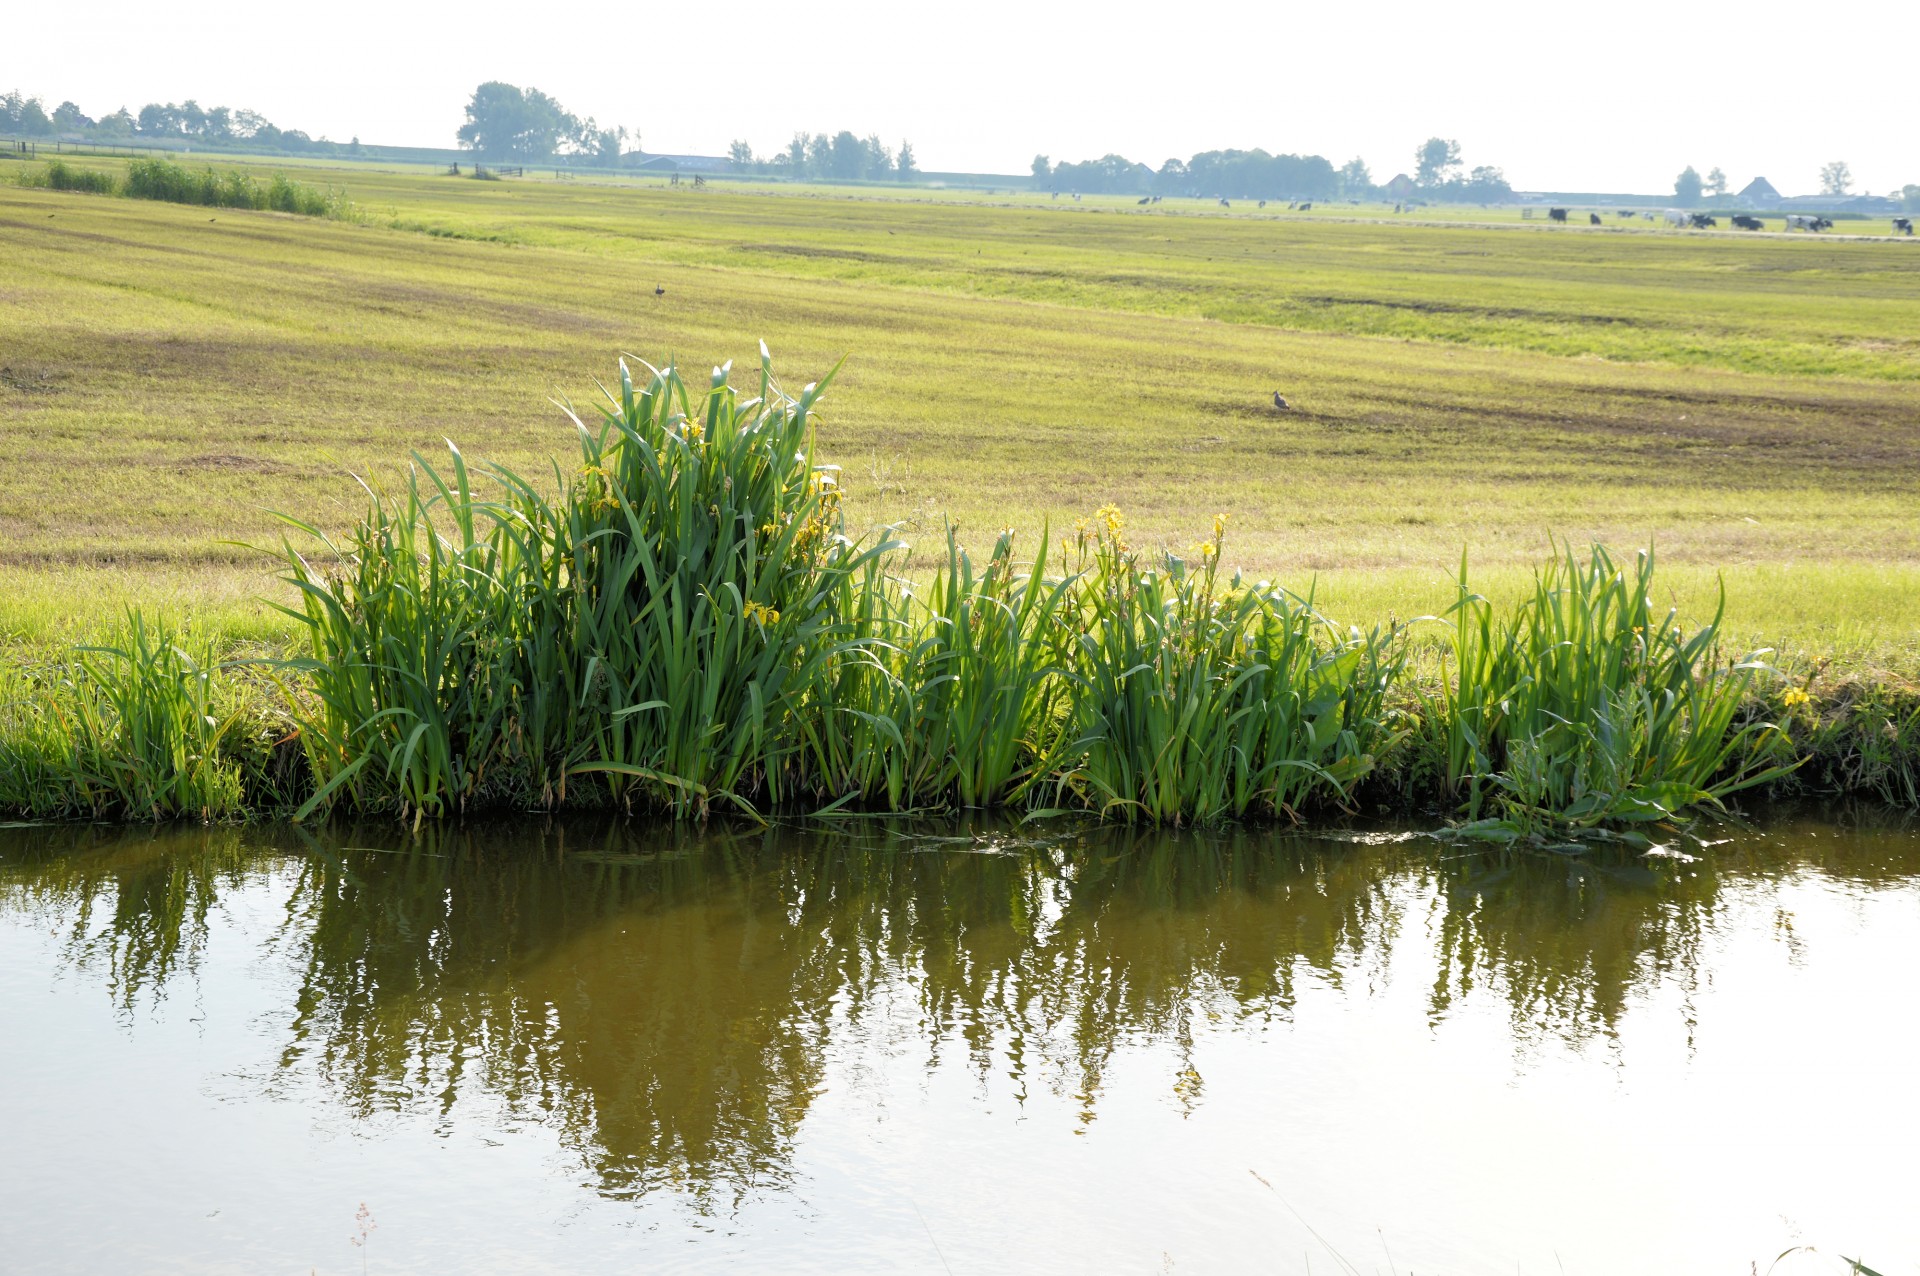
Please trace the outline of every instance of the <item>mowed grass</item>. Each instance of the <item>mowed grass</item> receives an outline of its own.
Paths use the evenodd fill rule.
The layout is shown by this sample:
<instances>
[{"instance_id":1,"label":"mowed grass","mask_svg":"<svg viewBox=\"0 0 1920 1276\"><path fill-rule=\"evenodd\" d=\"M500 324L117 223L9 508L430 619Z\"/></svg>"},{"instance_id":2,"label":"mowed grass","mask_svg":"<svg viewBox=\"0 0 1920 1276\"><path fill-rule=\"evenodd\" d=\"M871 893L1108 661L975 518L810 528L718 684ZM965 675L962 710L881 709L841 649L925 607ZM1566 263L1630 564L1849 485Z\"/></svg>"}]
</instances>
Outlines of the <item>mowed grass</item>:
<instances>
[{"instance_id":1,"label":"mowed grass","mask_svg":"<svg viewBox=\"0 0 1920 1276\"><path fill-rule=\"evenodd\" d=\"M532 473L573 446L549 395L588 399L609 352L672 350L690 368L753 355L761 337L790 372L851 358L825 409L820 453L842 465L851 511L862 521L898 521L931 551L948 516L983 548L1003 525L1031 532L1118 503L1138 543L1184 546L1228 512L1227 563L1284 580L1355 620L1438 609L1464 547L1485 586L1518 590L1552 533L1628 546L1655 542L1683 602L1708 607L1716 573L1727 575L1731 630L1773 643L1909 665L1920 625L1920 251L1899 243L1269 217L1105 203L992 201L913 194L467 179L303 166L302 179L341 184L371 221L359 226L0 186L0 627L30 638L83 630L127 602L148 603L247 636L277 633L254 598L272 586L261 562L228 542L270 539L275 508L340 527L363 507L348 471L391 482L409 449L461 448Z\"/></svg>"}]
</instances>

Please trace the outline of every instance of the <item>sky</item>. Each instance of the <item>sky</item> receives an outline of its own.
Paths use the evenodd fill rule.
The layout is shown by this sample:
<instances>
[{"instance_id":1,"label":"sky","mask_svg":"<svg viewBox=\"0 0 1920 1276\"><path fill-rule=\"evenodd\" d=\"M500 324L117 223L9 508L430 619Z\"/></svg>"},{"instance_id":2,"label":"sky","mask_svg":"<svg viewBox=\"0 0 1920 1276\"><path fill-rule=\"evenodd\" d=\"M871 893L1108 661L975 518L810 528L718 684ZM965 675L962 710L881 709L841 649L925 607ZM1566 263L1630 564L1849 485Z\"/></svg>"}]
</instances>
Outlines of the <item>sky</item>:
<instances>
[{"instance_id":1,"label":"sky","mask_svg":"<svg viewBox=\"0 0 1920 1276\"><path fill-rule=\"evenodd\" d=\"M1467 165L1498 165L1518 189L1662 193L1684 166L1723 168L1735 190L1762 174L1785 194L1815 192L1823 162L1847 160L1860 190L1881 193L1920 180L1920 118L1913 109L1920 8L1909 0L1851 0L1843 8L1753 0L1661 5L1600 0L1352 0L1085 4L1021 0L911 6L858 0L733 0L728 4L627 5L587 0L441 5L345 0L313 7L200 0L190 7L94 0L82 5L17 5L0 46L0 90L76 102L93 117L156 100L253 108L284 128L373 143L451 147L473 86L490 78L543 89L581 116L635 128L650 152L716 154L737 137L770 154L797 130L877 134L890 145L910 139L922 170L1024 173L1036 152L1060 162L1117 153L1152 164L1220 147L1364 158L1379 182L1412 167L1413 148L1428 135L1458 139Z\"/></svg>"}]
</instances>

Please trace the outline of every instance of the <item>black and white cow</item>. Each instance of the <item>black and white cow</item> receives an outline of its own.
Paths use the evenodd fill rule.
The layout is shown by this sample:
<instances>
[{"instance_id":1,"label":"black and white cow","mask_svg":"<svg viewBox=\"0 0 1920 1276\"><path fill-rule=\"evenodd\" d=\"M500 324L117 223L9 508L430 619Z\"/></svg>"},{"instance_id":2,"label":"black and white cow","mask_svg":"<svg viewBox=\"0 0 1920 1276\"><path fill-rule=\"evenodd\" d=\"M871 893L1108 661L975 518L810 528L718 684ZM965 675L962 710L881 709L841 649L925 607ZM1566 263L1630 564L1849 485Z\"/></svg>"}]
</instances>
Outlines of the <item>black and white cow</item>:
<instances>
[{"instance_id":1,"label":"black and white cow","mask_svg":"<svg viewBox=\"0 0 1920 1276\"><path fill-rule=\"evenodd\" d=\"M1696 229L1708 229L1717 228L1718 223L1717 219L1710 215L1701 213L1692 213L1689 218L1690 227Z\"/></svg>"},{"instance_id":2,"label":"black and white cow","mask_svg":"<svg viewBox=\"0 0 1920 1276\"><path fill-rule=\"evenodd\" d=\"M1802 230L1817 232L1831 228L1833 224L1829 219L1815 215L1787 215L1785 229L1789 231Z\"/></svg>"},{"instance_id":3,"label":"black and white cow","mask_svg":"<svg viewBox=\"0 0 1920 1276\"><path fill-rule=\"evenodd\" d=\"M1684 229L1690 227L1690 215L1682 210L1669 209L1664 212L1663 216L1667 224L1675 228Z\"/></svg>"},{"instance_id":4,"label":"black and white cow","mask_svg":"<svg viewBox=\"0 0 1920 1276\"><path fill-rule=\"evenodd\" d=\"M1912 219L1905 217L1892 219L1892 228L1895 233L1910 236L1914 234Z\"/></svg>"}]
</instances>

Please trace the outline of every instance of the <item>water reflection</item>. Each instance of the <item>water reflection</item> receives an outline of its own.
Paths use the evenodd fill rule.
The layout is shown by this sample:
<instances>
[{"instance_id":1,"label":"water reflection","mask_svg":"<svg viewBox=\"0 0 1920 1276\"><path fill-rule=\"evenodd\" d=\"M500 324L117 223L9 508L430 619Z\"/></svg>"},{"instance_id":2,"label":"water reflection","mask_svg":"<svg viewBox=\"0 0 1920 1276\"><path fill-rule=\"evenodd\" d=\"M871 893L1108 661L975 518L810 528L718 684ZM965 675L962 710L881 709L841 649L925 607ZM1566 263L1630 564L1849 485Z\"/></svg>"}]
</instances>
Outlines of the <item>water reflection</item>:
<instances>
[{"instance_id":1,"label":"water reflection","mask_svg":"<svg viewBox=\"0 0 1920 1276\"><path fill-rule=\"evenodd\" d=\"M1865 890L1920 872L1920 839L1864 827L1850 834L1786 824L1703 851L1697 861L1440 851L1430 841L1281 839L1268 834L1174 835L1097 830L1020 838L1000 828L679 831L575 824L431 831L409 842L387 825L337 830L319 840L287 829L126 832L89 827L0 830L0 915L55 931L73 968L96 975L125 1014L192 982L220 911L241 900L274 911L261 959L288 970L294 991L274 1033L268 1088L313 1080L354 1119L425 1110L445 1120L478 1096L559 1134L595 1192L622 1199L669 1186L705 1211L788 1181L801 1128L844 1041L922 1057L929 1074L957 1052L982 1083L1005 1077L1019 1103L1037 1086L1070 1099L1083 1123L1097 1122L1115 1056L1144 1041L1159 1046L1177 1103L1204 1104L1205 1082L1190 1060L1196 1028L1285 1022L1307 984L1362 996L1386 980L1396 946L1412 942L1434 953L1426 1013L1437 1025L1467 998L1501 998L1516 1045L1611 1037L1632 1002L1657 984L1691 999L1717 915L1734 901L1806 874Z\"/></svg>"}]
</instances>

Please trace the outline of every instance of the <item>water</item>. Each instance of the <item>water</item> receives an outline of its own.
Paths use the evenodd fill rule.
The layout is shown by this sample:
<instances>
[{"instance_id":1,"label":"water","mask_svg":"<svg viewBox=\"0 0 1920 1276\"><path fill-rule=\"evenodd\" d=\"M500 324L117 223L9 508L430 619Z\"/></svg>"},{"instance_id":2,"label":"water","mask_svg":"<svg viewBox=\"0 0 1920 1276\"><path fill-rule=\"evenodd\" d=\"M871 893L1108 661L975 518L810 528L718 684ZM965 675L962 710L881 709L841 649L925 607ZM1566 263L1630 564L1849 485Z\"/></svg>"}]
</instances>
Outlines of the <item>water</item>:
<instances>
[{"instance_id":1,"label":"water","mask_svg":"<svg viewBox=\"0 0 1920 1276\"><path fill-rule=\"evenodd\" d=\"M1888 820L1839 824L1783 819L1682 859L1493 854L1383 836L1321 839L950 828L681 833L602 826L512 826L408 838L385 824L310 839L290 830L0 830L0 1266L9 1272L361 1272L688 1270L1004 1272L1731 1273L1808 1271L1919 1272L1920 833Z\"/></svg>"}]
</instances>

